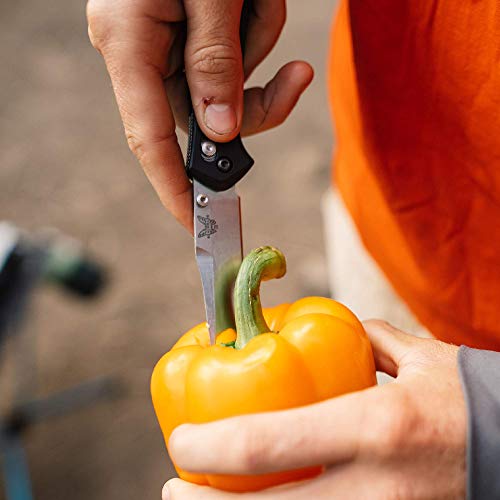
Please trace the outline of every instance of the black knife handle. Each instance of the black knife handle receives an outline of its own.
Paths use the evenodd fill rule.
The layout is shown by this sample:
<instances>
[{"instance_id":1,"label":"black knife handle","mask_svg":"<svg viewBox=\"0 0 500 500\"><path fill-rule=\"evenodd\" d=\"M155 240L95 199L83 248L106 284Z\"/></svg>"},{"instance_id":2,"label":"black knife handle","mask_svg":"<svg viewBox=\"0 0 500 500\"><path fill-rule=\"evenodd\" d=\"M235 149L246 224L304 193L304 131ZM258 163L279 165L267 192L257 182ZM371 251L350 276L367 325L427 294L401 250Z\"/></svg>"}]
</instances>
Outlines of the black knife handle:
<instances>
[{"instance_id":1,"label":"black knife handle","mask_svg":"<svg viewBox=\"0 0 500 500\"><path fill-rule=\"evenodd\" d=\"M186 169L188 176L215 191L224 191L230 188L243 178L253 165L254 161L244 147L240 135L229 142L224 143L212 141L205 136L198 124L193 110L191 108L188 127L188 142L186 164ZM251 6L251 0L244 0L240 24L240 41L243 55Z\"/></svg>"}]
</instances>

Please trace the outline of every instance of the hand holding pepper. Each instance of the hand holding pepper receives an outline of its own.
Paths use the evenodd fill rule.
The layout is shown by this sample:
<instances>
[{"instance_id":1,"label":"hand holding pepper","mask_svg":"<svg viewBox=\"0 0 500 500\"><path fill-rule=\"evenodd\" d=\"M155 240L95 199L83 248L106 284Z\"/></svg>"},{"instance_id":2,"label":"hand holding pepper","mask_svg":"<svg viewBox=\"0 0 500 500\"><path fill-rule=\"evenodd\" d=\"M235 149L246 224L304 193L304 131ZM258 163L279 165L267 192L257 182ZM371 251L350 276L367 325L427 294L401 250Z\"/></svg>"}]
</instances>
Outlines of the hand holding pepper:
<instances>
[{"instance_id":1,"label":"hand holding pepper","mask_svg":"<svg viewBox=\"0 0 500 500\"><path fill-rule=\"evenodd\" d=\"M151 380L152 399L158 419L167 443L174 428L183 423L202 423L238 415L278 410L301 406L372 386L376 383L374 362L370 342L360 322L351 311L341 304L330 299L319 297L303 298L292 304L286 304L262 310L259 294L261 280L283 277L286 270L285 258L281 252L271 247L261 247L251 252L242 262L234 288L234 302L236 330L228 329L218 335L216 345L210 345L208 331L205 323L198 325L185 334L156 365ZM190 473L175 464L181 478L199 484L208 485L230 491L252 491L316 476L322 472L323 462L316 462L305 468L282 469L268 473L254 475Z\"/></svg>"},{"instance_id":2,"label":"hand holding pepper","mask_svg":"<svg viewBox=\"0 0 500 500\"><path fill-rule=\"evenodd\" d=\"M380 321L367 321L365 328L371 340L378 370L396 377L395 382L296 409L237 417L199 425L183 425L174 430L169 442L170 453L178 466L193 473L202 471L217 474L260 474L324 463L327 467L325 473L312 480L257 492L238 495L188 483L179 479L170 480L164 487L163 500L229 500L236 499L260 500L325 499L338 498L344 500L369 498L375 500L426 498L463 498L465 494L465 460L466 412L457 370L457 348L435 340L414 338Z\"/></svg>"}]
</instances>

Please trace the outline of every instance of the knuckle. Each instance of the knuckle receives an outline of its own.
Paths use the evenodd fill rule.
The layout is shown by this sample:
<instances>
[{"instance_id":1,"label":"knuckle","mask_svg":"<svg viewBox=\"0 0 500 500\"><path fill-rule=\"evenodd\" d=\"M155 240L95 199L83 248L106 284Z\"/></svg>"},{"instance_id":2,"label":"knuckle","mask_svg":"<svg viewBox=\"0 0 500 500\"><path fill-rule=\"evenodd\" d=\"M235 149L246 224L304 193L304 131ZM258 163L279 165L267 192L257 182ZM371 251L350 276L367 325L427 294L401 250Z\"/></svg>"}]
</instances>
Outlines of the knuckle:
<instances>
[{"instance_id":1,"label":"knuckle","mask_svg":"<svg viewBox=\"0 0 500 500\"><path fill-rule=\"evenodd\" d=\"M101 50L108 45L109 42L116 38L119 33L123 31L123 27L130 23L141 10L141 6L134 4L134 0L123 0L120 2L110 2L106 0L88 0L86 11L89 35L92 44L96 49Z\"/></svg>"},{"instance_id":2,"label":"knuckle","mask_svg":"<svg viewBox=\"0 0 500 500\"><path fill-rule=\"evenodd\" d=\"M108 11L101 0L90 0L87 4L87 12L88 30L90 41L94 48L100 50L108 38L109 38L110 26Z\"/></svg>"},{"instance_id":3,"label":"knuckle","mask_svg":"<svg viewBox=\"0 0 500 500\"><path fill-rule=\"evenodd\" d=\"M237 80L238 76L237 67L241 64L238 56L235 51L234 44L229 40L219 40L212 43L202 45L193 51L190 57L192 69L199 74L210 77L214 77L219 79L222 75L226 81L228 77Z\"/></svg>"},{"instance_id":4,"label":"knuckle","mask_svg":"<svg viewBox=\"0 0 500 500\"><path fill-rule=\"evenodd\" d=\"M391 324L384 320L378 319L368 319L370 320L363 321L363 325L368 329L381 331L381 330L385 331L389 330L389 331L393 330L393 328Z\"/></svg>"},{"instance_id":5,"label":"knuckle","mask_svg":"<svg viewBox=\"0 0 500 500\"><path fill-rule=\"evenodd\" d=\"M126 128L125 132L126 138L129 148L145 169L146 167L148 154L155 148L159 147L163 144L177 139L175 132L158 135L152 137L144 138L129 128Z\"/></svg>"},{"instance_id":6,"label":"knuckle","mask_svg":"<svg viewBox=\"0 0 500 500\"><path fill-rule=\"evenodd\" d=\"M437 363L443 363L443 360L450 359L454 362L455 361L458 350L457 346L450 345L443 342L432 339L422 339L422 341L419 345L419 352L421 352L424 358L430 362Z\"/></svg>"},{"instance_id":7,"label":"knuckle","mask_svg":"<svg viewBox=\"0 0 500 500\"><path fill-rule=\"evenodd\" d=\"M92 28L96 27L100 27L106 22L108 17L106 13L107 13L107 9L105 9L101 0L89 0L87 4L86 10L87 18L89 24Z\"/></svg>"},{"instance_id":8,"label":"knuckle","mask_svg":"<svg viewBox=\"0 0 500 500\"><path fill-rule=\"evenodd\" d=\"M242 469L250 473L259 471L264 457L266 456L269 451L268 446L261 432L251 429L247 429L244 433L241 440L241 447L239 452Z\"/></svg>"},{"instance_id":9,"label":"knuckle","mask_svg":"<svg viewBox=\"0 0 500 500\"><path fill-rule=\"evenodd\" d=\"M141 163L144 156L144 141L138 138L136 134L130 131L126 131L126 137L128 146L131 151L137 158Z\"/></svg>"},{"instance_id":10,"label":"knuckle","mask_svg":"<svg viewBox=\"0 0 500 500\"><path fill-rule=\"evenodd\" d=\"M101 10L101 1L99 0L90 0L87 2L86 9L87 18L88 20L92 19L94 20Z\"/></svg>"},{"instance_id":11,"label":"knuckle","mask_svg":"<svg viewBox=\"0 0 500 500\"><path fill-rule=\"evenodd\" d=\"M284 115L279 115L279 117L274 120L272 124L274 126L272 127L277 127L283 124L285 121L287 117L287 116L283 114Z\"/></svg>"}]
</instances>

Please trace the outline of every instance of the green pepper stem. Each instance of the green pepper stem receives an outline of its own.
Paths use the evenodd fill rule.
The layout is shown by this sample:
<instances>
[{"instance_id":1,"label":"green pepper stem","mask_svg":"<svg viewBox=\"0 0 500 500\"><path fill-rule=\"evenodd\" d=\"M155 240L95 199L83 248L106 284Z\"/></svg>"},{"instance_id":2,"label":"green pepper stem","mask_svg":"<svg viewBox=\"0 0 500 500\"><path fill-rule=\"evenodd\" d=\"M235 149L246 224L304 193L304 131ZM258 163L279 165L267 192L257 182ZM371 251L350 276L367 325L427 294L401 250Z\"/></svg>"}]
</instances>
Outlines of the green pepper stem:
<instances>
[{"instance_id":1,"label":"green pepper stem","mask_svg":"<svg viewBox=\"0 0 500 500\"><path fill-rule=\"evenodd\" d=\"M238 273L234 290L234 305L237 334L235 349L241 349L254 337L262 333L271 332L264 318L260 298L260 282L272 279L278 279L284 276L286 272L286 259L280 251L270 246L264 246L251 251L244 259Z\"/></svg>"}]
</instances>

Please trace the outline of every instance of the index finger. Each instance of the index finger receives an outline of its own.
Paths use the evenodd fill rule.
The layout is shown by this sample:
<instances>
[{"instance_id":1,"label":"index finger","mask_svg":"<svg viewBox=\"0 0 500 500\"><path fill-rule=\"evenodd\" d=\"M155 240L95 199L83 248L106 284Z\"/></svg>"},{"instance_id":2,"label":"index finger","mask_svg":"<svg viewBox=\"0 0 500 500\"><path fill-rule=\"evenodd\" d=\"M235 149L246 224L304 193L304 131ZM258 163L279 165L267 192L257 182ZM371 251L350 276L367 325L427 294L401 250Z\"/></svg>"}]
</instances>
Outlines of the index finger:
<instances>
[{"instance_id":1,"label":"index finger","mask_svg":"<svg viewBox=\"0 0 500 500\"><path fill-rule=\"evenodd\" d=\"M174 430L169 441L169 450L176 465L183 469L195 473L232 474L260 474L317 465L331 465L354 460L360 451L363 428L370 419L371 409L385 397L391 386L376 387L307 406L288 410L236 417L200 425L185 424Z\"/></svg>"},{"instance_id":2,"label":"index finger","mask_svg":"<svg viewBox=\"0 0 500 500\"><path fill-rule=\"evenodd\" d=\"M161 69L147 62L141 54L134 55L134 48L132 43L130 46L117 49L113 48L103 52L104 57L111 79L130 148L136 156L164 206L187 228L192 231L192 203L191 184L185 172L183 156L175 132L175 122L165 89Z\"/></svg>"}]
</instances>

